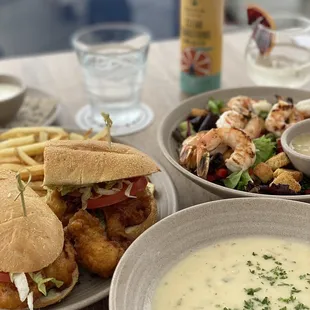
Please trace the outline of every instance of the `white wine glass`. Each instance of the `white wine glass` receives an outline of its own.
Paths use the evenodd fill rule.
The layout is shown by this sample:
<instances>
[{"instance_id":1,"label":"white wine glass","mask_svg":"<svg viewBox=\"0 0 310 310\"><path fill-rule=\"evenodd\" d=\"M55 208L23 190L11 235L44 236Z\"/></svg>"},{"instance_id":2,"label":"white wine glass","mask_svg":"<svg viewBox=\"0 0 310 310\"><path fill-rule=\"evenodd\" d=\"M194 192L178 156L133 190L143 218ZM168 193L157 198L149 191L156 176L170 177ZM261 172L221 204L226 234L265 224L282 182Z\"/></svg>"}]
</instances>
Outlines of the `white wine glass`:
<instances>
[{"instance_id":1,"label":"white wine glass","mask_svg":"<svg viewBox=\"0 0 310 310\"><path fill-rule=\"evenodd\" d=\"M296 88L303 86L310 80L310 20L304 17L298 16L285 15L273 18L275 26L275 31L269 28L260 23L260 19L256 21L245 51L245 56L247 72L252 81L257 85L272 86L278 86Z\"/></svg>"}]
</instances>

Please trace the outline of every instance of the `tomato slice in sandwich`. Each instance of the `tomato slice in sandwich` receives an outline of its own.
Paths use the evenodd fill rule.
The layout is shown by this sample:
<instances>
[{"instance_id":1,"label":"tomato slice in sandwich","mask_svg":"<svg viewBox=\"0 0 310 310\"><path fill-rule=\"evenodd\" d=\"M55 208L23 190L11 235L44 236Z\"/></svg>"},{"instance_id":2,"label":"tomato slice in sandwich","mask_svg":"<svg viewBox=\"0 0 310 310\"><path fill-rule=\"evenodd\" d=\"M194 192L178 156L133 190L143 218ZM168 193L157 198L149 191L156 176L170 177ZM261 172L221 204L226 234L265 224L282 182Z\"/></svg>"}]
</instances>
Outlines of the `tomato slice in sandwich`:
<instances>
[{"instance_id":1,"label":"tomato slice in sandwich","mask_svg":"<svg viewBox=\"0 0 310 310\"><path fill-rule=\"evenodd\" d=\"M11 282L10 278L9 273L1 272L0 273L0 282Z\"/></svg>"},{"instance_id":2,"label":"tomato slice in sandwich","mask_svg":"<svg viewBox=\"0 0 310 310\"><path fill-rule=\"evenodd\" d=\"M93 199L89 199L87 203L87 208L89 209L93 209L100 208L112 205L125 200L129 198L125 193L127 188L128 188L129 184L123 184L123 188L120 191L113 195L105 195L98 198ZM143 176L143 177L134 178L130 179L130 182L132 182L132 187L130 193L131 196L135 196L140 192L144 191L148 183L148 182L147 178Z\"/></svg>"}]
</instances>

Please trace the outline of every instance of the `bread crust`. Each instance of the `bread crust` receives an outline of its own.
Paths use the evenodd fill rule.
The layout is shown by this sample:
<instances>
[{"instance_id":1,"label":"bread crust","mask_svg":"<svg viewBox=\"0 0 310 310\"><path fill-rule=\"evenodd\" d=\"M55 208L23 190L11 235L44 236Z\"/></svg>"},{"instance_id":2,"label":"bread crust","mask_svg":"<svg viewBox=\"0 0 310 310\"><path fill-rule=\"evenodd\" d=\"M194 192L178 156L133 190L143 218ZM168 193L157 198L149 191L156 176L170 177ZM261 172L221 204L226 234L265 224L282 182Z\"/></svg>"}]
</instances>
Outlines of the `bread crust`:
<instances>
[{"instance_id":1,"label":"bread crust","mask_svg":"<svg viewBox=\"0 0 310 310\"><path fill-rule=\"evenodd\" d=\"M103 141L97 141L89 140L79 141L62 140L58 141L49 141L45 147L44 156L44 168L45 172L44 185L49 186L76 185L76 186L104 182L140 176L147 175L160 171L155 162L147 155L133 148L126 145L116 143L112 143L110 148L108 143Z\"/></svg>"},{"instance_id":2,"label":"bread crust","mask_svg":"<svg viewBox=\"0 0 310 310\"><path fill-rule=\"evenodd\" d=\"M79 271L77 266L72 275L72 281L71 285L67 288L61 291L58 291L52 294L47 294L47 296L44 296L40 298L34 302L34 308L43 308L52 305L61 301L71 292L77 283L78 281L79 275Z\"/></svg>"},{"instance_id":3,"label":"bread crust","mask_svg":"<svg viewBox=\"0 0 310 310\"><path fill-rule=\"evenodd\" d=\"M18 193L16 178L14 173L8 170L0 169L0 269L2 272L25 273L37 271L42 269L54 262L63 250L64 238L64 234L62 225L58 218L41 198L28 186L24 192L27 216L24 216L20 197L14 200Z\"/></svg>"}]
</instances>

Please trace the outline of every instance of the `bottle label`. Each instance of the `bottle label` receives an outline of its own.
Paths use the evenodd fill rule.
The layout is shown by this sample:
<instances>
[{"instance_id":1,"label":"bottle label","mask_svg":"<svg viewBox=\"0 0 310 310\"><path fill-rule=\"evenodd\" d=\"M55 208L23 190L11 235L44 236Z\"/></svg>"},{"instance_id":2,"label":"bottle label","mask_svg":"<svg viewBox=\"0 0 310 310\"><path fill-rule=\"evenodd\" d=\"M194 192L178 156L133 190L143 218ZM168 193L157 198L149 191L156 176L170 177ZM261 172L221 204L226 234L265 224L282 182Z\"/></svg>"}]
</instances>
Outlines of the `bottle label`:
<instances>
[{"instance_id":1,"label":"bottle label","mask_svg":"<svg viewBox=\"0 0 310 310\"><path fill-rule=\"evenodd\" d=\"M221 57L222 41L223 8L224 0L182 0L181 13L181 87L183 91L194 94L220 87Z\"/></svg>"}]
</instances>

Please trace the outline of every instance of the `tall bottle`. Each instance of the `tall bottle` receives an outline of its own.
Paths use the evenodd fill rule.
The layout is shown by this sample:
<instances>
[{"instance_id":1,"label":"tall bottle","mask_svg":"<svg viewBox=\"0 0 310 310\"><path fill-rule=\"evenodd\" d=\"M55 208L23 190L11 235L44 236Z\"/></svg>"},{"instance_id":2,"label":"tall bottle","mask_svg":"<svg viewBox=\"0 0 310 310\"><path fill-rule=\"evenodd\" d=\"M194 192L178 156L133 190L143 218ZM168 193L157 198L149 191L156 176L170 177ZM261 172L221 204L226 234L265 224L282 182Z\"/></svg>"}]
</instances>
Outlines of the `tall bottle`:
<instances>
[{"instance_id":1,"label":"tall bottle","mask_svg":"<svg viewBox=\"0 0 310 310\"><path fill-rule=\"evenodd\" d=\"M219 88L221 79L222 38L223 21L224 13L224 0L181 0L181 18L180 23L181 27L180 31L181 49L181 72L180 83L182 91L188 94L196 94Z\"/></svg>"}]
</instances>

